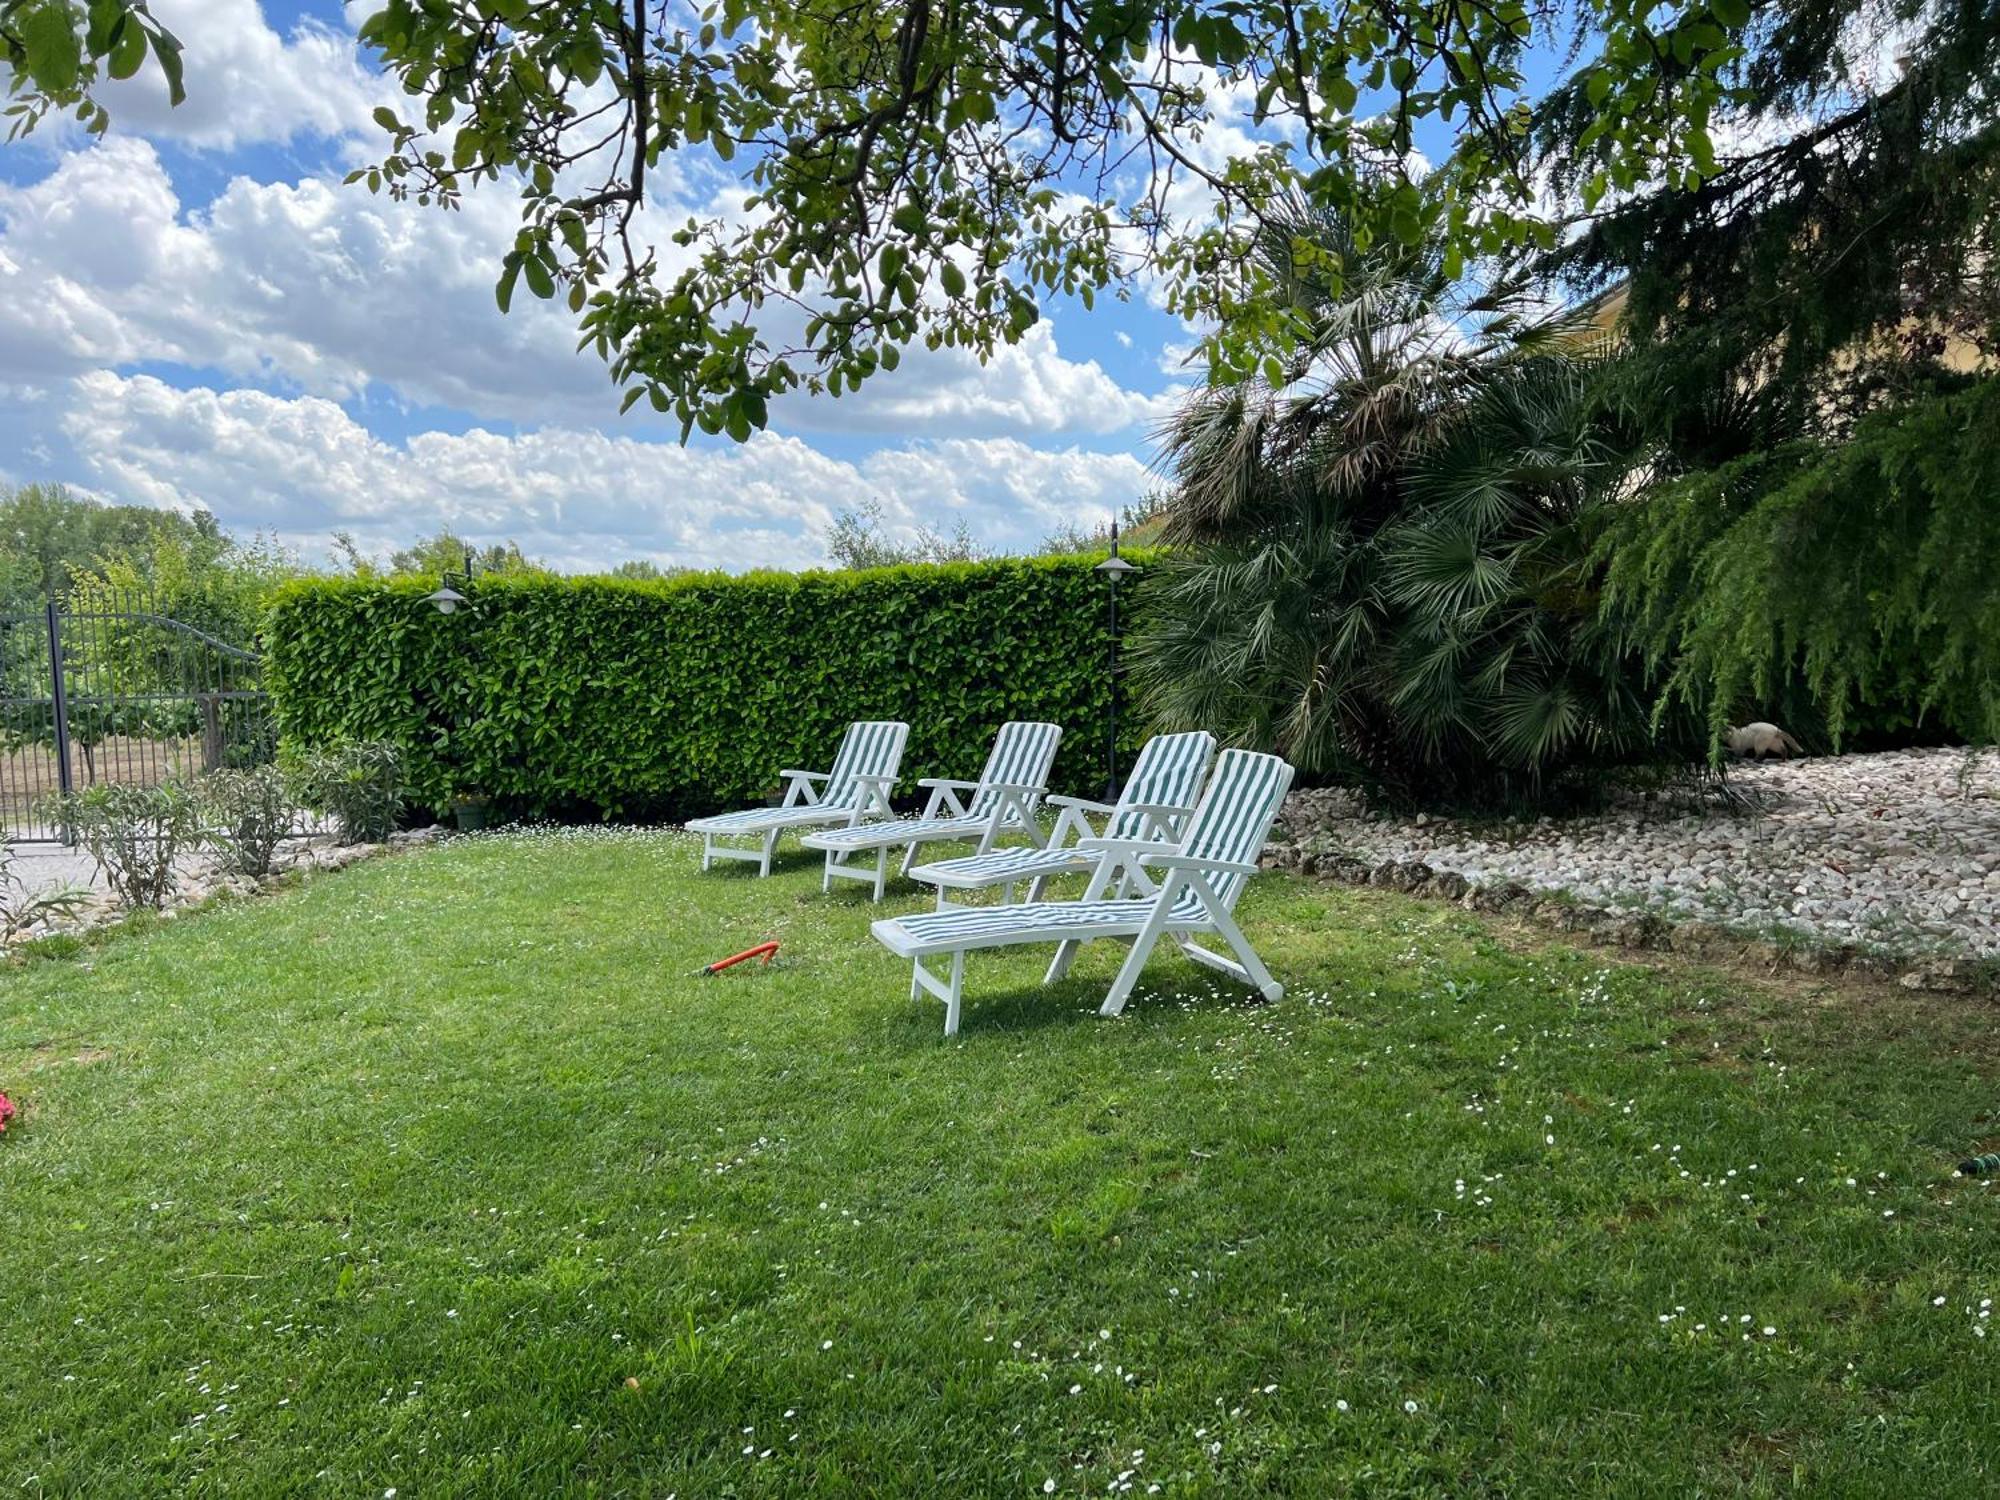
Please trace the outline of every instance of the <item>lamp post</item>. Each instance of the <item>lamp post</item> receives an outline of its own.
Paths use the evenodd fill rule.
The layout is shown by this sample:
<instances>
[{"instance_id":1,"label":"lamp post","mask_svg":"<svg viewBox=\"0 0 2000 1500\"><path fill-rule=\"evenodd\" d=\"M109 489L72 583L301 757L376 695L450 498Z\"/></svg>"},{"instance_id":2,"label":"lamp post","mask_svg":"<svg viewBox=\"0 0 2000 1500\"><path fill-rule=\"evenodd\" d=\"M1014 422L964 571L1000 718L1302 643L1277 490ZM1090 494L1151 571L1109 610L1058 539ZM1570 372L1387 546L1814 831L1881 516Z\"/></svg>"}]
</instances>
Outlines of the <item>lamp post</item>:
<instances>
[{"instance_id":1,"label":"lamp post","mask_svg":"<svg viewBox=\"0 0 2000 1500\"><path fill-rule=\"evenodd\" d=\"M469 548L464 551L462 568L458 570L446 569L442 571L439 587L424 599L442 614L451 615L461 606L468 603L466 595L453 586L454 578L468 588L472 580L475 563L473 552Z\"/></svg>"},{"instance_id":2,"label":"lamp post","mask_svg":"<svg viewBox=\"0 0 2000 1500\"><path fill-rule=\"evenodd\" d=\"M1109 556L1093 570L1106 577L1109 596L1109 656L1111 695L1110 716L1106 750L1107 776L1104 798L1105 802L1115 802L1120 792L1117 758L1117 723L1122 689L1121 676L1118 601L1119 584L1126 575L1136 573L1138 569L1119 555L1118 523L1115 517L1112 523Z\"/></svg>"}]
</instances>

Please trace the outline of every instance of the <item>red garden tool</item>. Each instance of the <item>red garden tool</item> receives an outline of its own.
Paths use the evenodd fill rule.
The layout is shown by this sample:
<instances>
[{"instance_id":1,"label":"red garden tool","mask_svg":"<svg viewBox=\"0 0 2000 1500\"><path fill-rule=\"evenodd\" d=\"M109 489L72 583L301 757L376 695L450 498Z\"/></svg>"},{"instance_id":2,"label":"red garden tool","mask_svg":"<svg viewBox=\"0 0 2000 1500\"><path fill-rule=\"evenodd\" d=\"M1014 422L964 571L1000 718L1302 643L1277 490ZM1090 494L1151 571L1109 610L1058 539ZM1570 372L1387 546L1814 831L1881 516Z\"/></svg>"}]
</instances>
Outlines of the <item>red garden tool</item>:
<instances>
[{"instance_id":1,"label":"red garden tool","mask_svg":"<svg viewBox=\"0 0 2000 1500\"><path fill-rule=\"evenodd\" d=\"M696 971L696 977L711 976L749 959L758 958L767 966L779 948L777 940L770 940L707 965Z\"/></svg>"}]
</instances>

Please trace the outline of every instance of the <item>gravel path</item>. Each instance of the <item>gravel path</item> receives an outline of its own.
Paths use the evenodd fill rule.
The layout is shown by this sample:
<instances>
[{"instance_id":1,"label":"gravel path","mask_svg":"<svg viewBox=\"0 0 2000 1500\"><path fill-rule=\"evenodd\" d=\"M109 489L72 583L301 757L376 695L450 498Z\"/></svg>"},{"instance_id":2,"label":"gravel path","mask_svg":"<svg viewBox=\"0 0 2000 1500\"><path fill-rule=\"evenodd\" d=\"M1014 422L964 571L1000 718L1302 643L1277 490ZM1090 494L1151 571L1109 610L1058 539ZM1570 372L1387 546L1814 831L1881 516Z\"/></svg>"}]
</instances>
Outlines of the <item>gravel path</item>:
<instances>
[{"instance_id":1,"label":"gravel path","mask_svg":"<svg viewBox=\"0 0 2000 1500\"><path fill-rule=\"evenodd\" d=\"M1419 861L1481 885L1513 881L1544 891L1563 890L1591 904L1629 907L1756 930L1790 930L1832 942L1859 943L1893 950L2000 956L2000 753L1932 749L1734 767L1730 779L1756 805L1746 812L1713 806L1694 812L1659 802L1634 801L1593 819L1494 824L1382 818L1368 814L1351 794L1334 788L1302 791L1288 799L1280 830L1286 839L1370 860Z\"/></svg>"}]
</instances>

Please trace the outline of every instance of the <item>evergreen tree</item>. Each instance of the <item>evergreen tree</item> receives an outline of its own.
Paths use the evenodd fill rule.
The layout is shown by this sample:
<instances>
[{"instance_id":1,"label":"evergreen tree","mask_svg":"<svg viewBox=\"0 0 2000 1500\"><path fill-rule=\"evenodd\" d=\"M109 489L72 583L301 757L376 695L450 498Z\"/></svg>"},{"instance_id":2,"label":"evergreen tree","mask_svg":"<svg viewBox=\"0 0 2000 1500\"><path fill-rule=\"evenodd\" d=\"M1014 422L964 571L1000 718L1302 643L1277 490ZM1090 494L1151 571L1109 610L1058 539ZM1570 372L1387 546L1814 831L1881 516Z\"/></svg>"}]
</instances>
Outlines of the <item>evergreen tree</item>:
<instances>
[{"instance_id":1,"label":"evergreen tree","mask_svg":"<svg viewBox=\"0 0 2000 1500\"><path fill-rule=\"evenodd\" d=\"M1697 120L1689 171L1648 183L1602 169L1592 145L1604 125L1604 81L1588 66L1542 104L1534 131L1544 168L1577 231L1542 269L1587 292L1623 285L1623 328L1632 350L1618 377L1659 440L1662 470L1697 469L1801 438L1841 438L1863 412L1963 382L1967 371L2000 354L2000 6L1983 0L1768 0L1751 15L1742 58L1724 69L1734 103L1711 120Z\"/></svg>"}]
</instances>

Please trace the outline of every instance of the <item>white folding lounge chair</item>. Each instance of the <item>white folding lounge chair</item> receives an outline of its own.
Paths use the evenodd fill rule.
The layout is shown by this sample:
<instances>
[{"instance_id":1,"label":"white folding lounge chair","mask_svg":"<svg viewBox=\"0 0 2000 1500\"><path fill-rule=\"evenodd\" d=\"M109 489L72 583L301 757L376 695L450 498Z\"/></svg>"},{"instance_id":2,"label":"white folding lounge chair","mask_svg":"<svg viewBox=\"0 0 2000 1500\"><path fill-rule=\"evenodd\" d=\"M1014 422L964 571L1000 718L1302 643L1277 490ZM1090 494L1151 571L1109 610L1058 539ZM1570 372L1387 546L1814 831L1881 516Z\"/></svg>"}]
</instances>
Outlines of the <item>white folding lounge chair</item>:
<instances>
[{"instance_id":1,"label":"white folding lounge chair","mask_svg":"<svg viewBox=\"0 0 2000 1500\"><path fill-rule=\"evenodd\" d=\"M966 839L976 840L980 854L990 851L1000 836L1017 831L1038 847L1046 843L1035 817L1063 731L1053 723L1014 721L1002 725L977 782L925 777L917 782L932 792L921 818L822 831L802 838L803 845L826 853L823 891L838 877L872 883L876 901L882 899L890 849L905 847L905 874L921 844ZM848 864L849 856L873 852L874 866Z\"/></svg>"},{"instance_id":2,"label":"white folding lounge chair","mask_svg":"<svg viewBox=\"0 0 2000 1500\"><path fill-rule=\"evenodd\" d=\"M783 770L789 784L781 806L743 810L689 821L685 826L705 838L701 870L708 871L714 858L732 858L758 863L760 875L769 876L771 859L780 835L787 830L858 824L867 816L894 819L890 798L910 726L900 721L855 721L848 726L829 772ZM743 837L758 839L757 847L745 848L719 843L718 839ZM816 792L814 782L825 783Z\"/></svg>"},{"instance_id":3,"label":"white folding lounge chair","mask_svg":"<svg viewBox=\"0 0 2000 1500\"><path fill-rule=\"evenodd\" d=\"M960 1017L965 955L975 949L1027 943L1058 943L1045 983L1063 978L1083 941L1104 938L1132 939L1133 947L1100 1009L1105 1016L1119 1015L1158 939L1169 936L1190 958L1254 986L1270 1001L1284 992L1256 954L1231 914L1291 782L1294 768L1275 756L1234 749L1224 751L1178 846L1164 849L1157 842L1099 839L1082 844L1103 854L1082 900L950 909L873 922L873 935L895 954L913 959L911 998L926 990L946 1002L945 1035L956 1035ZM1128 873L1146 893L1136 898L1100 899L1122 873ZM1195 935L1220 935L1237 956L1233 960L1197 944ZM949 954L950 978L941 980L924 967L926 957ZM1154 869L1164 872L1156 884L1148 872Z\"/></svg>"},{"instance_id":4,"label":"white folding lounge chair","mask_svg":"<svg viewBox=\"0 0 2000 1500\"><path fill-rule=\"evenodd\" d=\"M1010 848L913 866L910 878L937 886L940 911L953 904L946 892L1002 887L1002 902L1011 902L1014 885L1026 882L1029 902L1040 901L1050 880L1063 874L1090 874L1098 864L1102 854L1068 841L1097 837L1088 817L1094 813L1106 818L1102 836L1122 840L1152 840L1168 846L1175 844L1199 796L1215 753L1215 737L1204 731L1153 736L1142 748L1114 806L1079 798L1051 796L1044 800L1060 811L1046 848ZM1129 894L1129 876L1124 876L1118 894Z\"/></svg>"}]
</instances>

